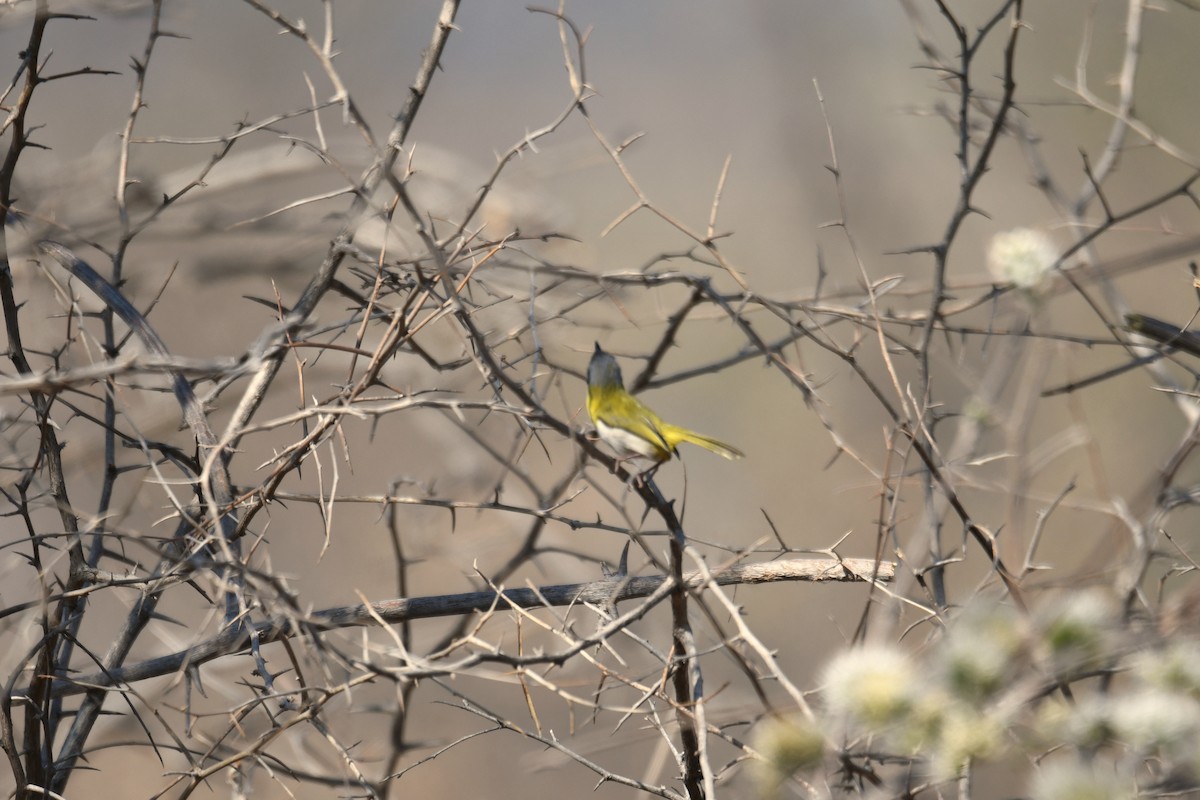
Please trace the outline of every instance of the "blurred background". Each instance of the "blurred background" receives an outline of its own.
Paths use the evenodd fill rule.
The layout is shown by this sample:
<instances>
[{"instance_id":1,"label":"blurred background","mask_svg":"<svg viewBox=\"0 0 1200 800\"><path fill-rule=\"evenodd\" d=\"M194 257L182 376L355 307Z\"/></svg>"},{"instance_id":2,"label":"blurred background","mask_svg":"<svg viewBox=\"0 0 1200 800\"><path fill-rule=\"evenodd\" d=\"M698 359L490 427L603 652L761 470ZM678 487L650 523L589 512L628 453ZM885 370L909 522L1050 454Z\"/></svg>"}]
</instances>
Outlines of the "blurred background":
<instances>
[{"instance_id":1,"label":"blurred background","mask_svg":"<svg viewBox=\"0 0 1200 800\"><path fill-rule=\"evenodd\" d=\"M611 2L567 4L565 14L587 34L584 56L591 122L614 145L643 133L623 154L636 182L656 206L695 231L705 230L726 159L730 160L715 226L723 253L755 293L782 301L855 306L864 282L898 278L882 302L897 313L926 309L934 259L919 249L941 241L960 193L957 134L944 115L960 101L946 74L927 68L921 37L953 54L956 41L931 2ZM353 182L373 155L336 105L313 116L282 117L333 94L310 51L248 3L165 3L162 28L181 37L159 40L151 59L129 174L135 218L195 179L238 126L272 122L238 141L197 187L138 236L126 257L124 291L144 309L162 291L150 318L174 354L199 357L241 355L273 316L247 297L294 303L345 219L346 195L286 208ZM1114 508L1144 512L1150 486L1187 427L1172 401L1136 369L1086 390L1041 400L1037 393L1122 363L1124 350L1046 337L993 340L949 334L934 359L938 401L951 417L938 437L953 441L960 412L986 417L984 442L960 477L973 514L1020 565L1039 511L1071 484L1075 487L1049 522L1036 561L1051 566L1044 587L1105 581L1125 546ZM746 343L724 315L704 310L685 327L660 367L665 383L642 396L663 416L735 444L749 457L733 464L698 450L662 468L658 478L714 564L779 533L790 547L875 556L882 487L890 420L844 362L804 342L790 351L818 391L811 405L760 358L686 381L670 377L736 354ZM27 151L17 179L24 220L10 226L10 251L31 348L63 340L62 277L32 264L32 241L63 239L104 273L103 248L116 243L116 162L150 18L140 3L63 5L96 18L51 24L47 71L114 70L119 74L73 77L45 87L30 116L40 150ZM560 115L572 98L555 18L507 0L464 5L409 139L413 188L436 228L457 222L503 152ZM612 226L637 200L582 118L576 114L507 167L475 223L483 237L561 235L523 241L494 289L529 293L534 262L603 273L636 272L651 264L705 274L728 292L738 288L722 269L659 259L693 250L696 244L646 210ZM1051 178L1074 193L1087 184L1084 160L1102 153L1113 121L1072 92L1085 40L1087 85L1111 103L1125 41L1126 3L1030 3L1018 46L1017 103ZM471 435L510 447L511 427L432 413L351 423L322 456L343 496L394 493L528 503L529 494L505 482L505 465L480 457ZM1173 158L1132 135L1103 197L1119 213L1187 181L1200 161L1199 15L1169 2L1144 17L1136 113L1188 157ZM306 608L396 596L396 570L382 507L370 502L337 506L328 539L312 504L280 502L258 521L263 566L284 575ZM380 140L405 102L438 15L439 3L334 2L338 74ZM597 339L635 375L687 290L623 291L538 327L548 406L584 427L582 372ZM1015 227L1039 228L1063 251L1085 233L1045 198L1020 144L1003 136L947 261L954 298L986 296L990 238ZM736 590L734 597L795 684L812 689L823 664L849 638L868 600L864 586L785 584ZM413 507L398 510L415 595L468 591L511 557L530 526L529 518ZM1198 307L1185 252L1164 260L1140 257L1198 234L1196 203L1180 196L1118 226L1093 243L1096 264L1123 263L1111 286L1132 308L1184 326ZM462 744L406 775L408 790L447 796L551 798L592 789L591 773L512 735L494 734ZM1087 304L1059 284L1050 300L1033 308L1011 293L958 318L963 325L1102 339L1108 331ZM564 550L529 563L508 583L558 584L595 579L620 556L624 535L549 525L543 536ZM673 763L656 734L591 727L574 741L585 754L652 782L671 780ZM161 789L163 769L148 753L99 751L71 788L135 798ZM340 730L365 764L388 750L393 687L363 686ZM410 699L409 737L434 747L484 727L479 718L445 712L446 690L423 684ZM616 479L596 467L570 515L638 520L641 510ZM714 723L738 721L757 702L729 659L706 664ZM391 386L487 395L479 374L435 375L414 358L396 358L383 372ZM168 511L157 488L131 481L119 486L120 527L141 531ZM186 441L169 395L128 397L142 435ZM255 484L267 458L300 434L272 429L249 437L233 478ZM79 479L75 505L87 509L99 439L82 432L64 455ZM577 457L572 444L556 439L523 455L529 472L548 483ZM971 564L951 581L960 600L987 576L987 563L951 522L946 546ZM233 657L204 668L215 706L236 703L247 662ZM347 357L312 351L304 390L322 398L345 376ZM0 10L0 50L15 64L30 25L29 3ZM999 98L1003 36L988 41L972 76L980 98ZM920 560L923 500L917 491L901 503L895 523ZM511 714L524 707L520 693L497 671L496 688L460 681ZM279 1L272 7L315 30L326 24L321 3ZM23 596L35 582L21 560L3 565L4 595ZM297 734L290 756L336 766L337 755ZM877 343L868 337L857 352L867 372L890 389ZM958 10L972 31L996 14L996 2L965 2ZM480 317L499 331L522 324L521 308L499 306ZM191 632L182 627L143 644L156 653L187 647ZM304 402L295 385L270 400L263 417L286 413ZM544 723L564 734L573 723L565 705L547 702ZM307 469L289 490L329 489L330 473ZM666 616L653 614L639 631L668 648ZM427 345L449 359L463 355L462 342L432 334ZM416 649L438 640L450 622L416 625ZM333 297L318 310L317 324L337 325L346 307ZM585 695L596 676L584 670L554 676ZM390 255L420 250L416 239L393 231ZM970 404L985 380L1000 384L983 412ZM855 449L839 457L822 417ZM37 632L11 627L2 633L14 648ZM134 734L129 720L112 722L107 741ZM218 400L213 419L228 419L236 393ZM760 313L753 322L768 340L775 321ZM378 247L383 235L364 229L359 244ZM916 376L907 360L896 377L905 388ZM7 519L3 541L20 539L23 529ZM189 597L163 610L187 619ZM595 795L630 796L631 791L604 784ZM833 136L844 204L831 172ZM303 144L321 136L332 159ZM1082 216L1099 225L1105 212L1095 204ZM363 633L330 634L351 644ZM297 797L329 796L302 786Z\"/></svg>"}]
</instances>

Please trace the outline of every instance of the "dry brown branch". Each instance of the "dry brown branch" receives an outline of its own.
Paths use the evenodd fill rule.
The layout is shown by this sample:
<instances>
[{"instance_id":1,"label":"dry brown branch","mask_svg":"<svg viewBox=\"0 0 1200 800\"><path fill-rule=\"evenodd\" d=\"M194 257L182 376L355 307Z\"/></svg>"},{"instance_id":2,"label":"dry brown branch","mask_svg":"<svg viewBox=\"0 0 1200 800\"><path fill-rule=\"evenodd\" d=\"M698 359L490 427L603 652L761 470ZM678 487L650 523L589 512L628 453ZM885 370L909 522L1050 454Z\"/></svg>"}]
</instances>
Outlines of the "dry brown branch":
<instances>
[{"instance_id":1,"label":"dry brown branch","mask_svg":"<svg viewBox=\"0 0 1200 800\"><path fill-rule=\"evenodd\" d=\"M0 788L19 800L52 796L197 797L224 782L231 796L573 795L591 783L636 797L789 799L1182 796L1200 787L1192 743L1200 734L1193 512L1200 409L1194 323L1200 315L1200 204L1182 71L1159 68L1192 45L1193 5L990 2L881 5L871 26L841 3L814 17L784 4L729 4L690 28L673 4L610 14L561 2L549 10L456 2L363 10L326 0L305 7L254 0L231 4L34 0L0 12L16 71L0 94L0 302L9 370L0 375L0 738L7 769ZM748 457L730 464L688 445L662 465L616 456L591 427L584 365L596 342L618 357L630 390L668 421L732 443ZM1058 84L1052 70L1072 41L1075 75Z\"/></svg>"}]
</instances>

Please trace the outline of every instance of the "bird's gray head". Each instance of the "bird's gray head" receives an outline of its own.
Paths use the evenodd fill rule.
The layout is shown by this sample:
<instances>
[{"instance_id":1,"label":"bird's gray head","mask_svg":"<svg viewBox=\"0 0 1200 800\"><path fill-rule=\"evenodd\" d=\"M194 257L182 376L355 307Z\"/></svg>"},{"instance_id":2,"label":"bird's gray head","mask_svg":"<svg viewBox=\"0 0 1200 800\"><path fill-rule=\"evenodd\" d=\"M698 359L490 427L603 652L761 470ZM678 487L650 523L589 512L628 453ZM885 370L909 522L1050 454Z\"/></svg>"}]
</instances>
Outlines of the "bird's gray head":
<instances>
[{"instance_id":1,"label":"bird's gray head","mask_svg":"<svg viewBox=\"0 0 1200 800\"><path fill-rule=\"evenodd\" d=\"M609 386L614 385L623 387L622 375L616 359L611 355L603 351L597 341L588 369L587 378L589 386Z\"/></svg>"}]
</instances>

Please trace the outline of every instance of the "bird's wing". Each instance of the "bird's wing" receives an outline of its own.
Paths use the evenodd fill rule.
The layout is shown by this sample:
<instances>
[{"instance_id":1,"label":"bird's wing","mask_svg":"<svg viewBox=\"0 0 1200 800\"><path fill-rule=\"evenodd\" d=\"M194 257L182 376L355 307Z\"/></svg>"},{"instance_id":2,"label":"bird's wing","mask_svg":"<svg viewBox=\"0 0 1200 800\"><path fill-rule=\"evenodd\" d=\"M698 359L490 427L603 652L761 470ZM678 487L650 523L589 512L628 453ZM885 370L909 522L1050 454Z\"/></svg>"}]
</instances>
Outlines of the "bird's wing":
<instances>
[{"instance_id":1,"label":"bird's wing","mask_svg":"<svg viewBox=\"0 0 1200 800\"><path fill-rule=\"evenodd\" d=\"M660 447L665 454L673 453L675 449L664 434L664 425L661 419L643 403L635 397L626 393L617 401L612 403L607 413L602 414L603 420L609 426L623 429Z\"/></svg>"}]
</instances>

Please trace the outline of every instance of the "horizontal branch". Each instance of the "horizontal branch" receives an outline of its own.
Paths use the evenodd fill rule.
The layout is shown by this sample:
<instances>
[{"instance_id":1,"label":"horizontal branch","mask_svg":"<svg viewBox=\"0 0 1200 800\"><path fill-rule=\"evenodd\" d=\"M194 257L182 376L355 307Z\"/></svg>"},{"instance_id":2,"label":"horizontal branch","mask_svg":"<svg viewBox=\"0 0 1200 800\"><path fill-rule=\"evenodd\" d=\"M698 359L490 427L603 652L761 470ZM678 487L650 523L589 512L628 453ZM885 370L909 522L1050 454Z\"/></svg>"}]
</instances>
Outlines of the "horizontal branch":
<instances>
[{"instance_id":1,"label":"horizontal branch","mask_svg":"<svg viewBox=\"0 0 1200 800\"><path fill-rule=\"evenodd\" d=\"M110 360L64 370L51 370L0 379L0 396L28 393L32 391L53 392L69 388L76 388L112 377L130 374L144 374L179 373L204 376L224 376L232 374L236 370L248 371L244 360L233 358L199 359L174 356L165 357L151 354L128 353Z\"/></svg>"},{"instance_id":2,"label":"horizontal branch","mask_svg":"<svg viewBox=\"0 0 1200 800\"><path fill-rule=\"evenodd\" d=\"M234 639L223 633L182 651L146 660L115 670L55 681L53 689L54 696L71 695L170 674L246 649L253 635L263 644L288 638L307 632L389 623L513 608L533 609L582 603L604 605L650 596L669 579L666 575L614 577L586 583L567 584L528 589L513 589L411 598L401 598L320 610L303 619L295 616L281 616L243 628L242 635ZM852 559L794 559L733 566L713 575L711 580L718 585L755 584L785 581L838 582L888 582L895 577L895 563ZM689 572L683 577L689 588L699 588L707 582L699 572Z\"/></svg>"}]
</instances>

